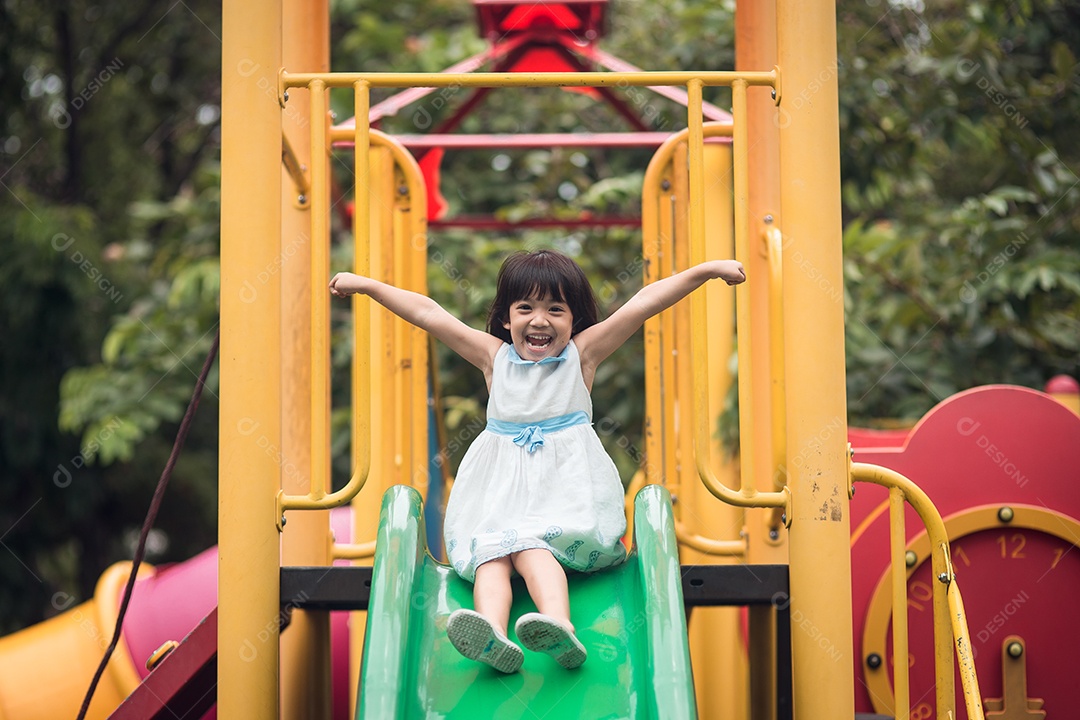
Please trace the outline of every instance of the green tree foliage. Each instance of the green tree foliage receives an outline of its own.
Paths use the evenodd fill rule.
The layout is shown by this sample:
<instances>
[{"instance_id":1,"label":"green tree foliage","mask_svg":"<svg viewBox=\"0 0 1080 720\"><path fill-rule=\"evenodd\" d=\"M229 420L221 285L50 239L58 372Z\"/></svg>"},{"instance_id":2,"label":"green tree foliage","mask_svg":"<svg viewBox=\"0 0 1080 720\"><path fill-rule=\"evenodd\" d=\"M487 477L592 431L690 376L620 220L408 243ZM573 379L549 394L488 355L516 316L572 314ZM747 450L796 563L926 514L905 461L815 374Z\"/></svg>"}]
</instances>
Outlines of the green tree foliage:
<instances>
[{"instance_id":1,"label":"green tree foliage","mask_svg":"<svg viewBox=\"0 0 1080 720\"><path fill-rule=\"evenodd\" d=\"M131 557L133 537L142 521L194 381L177 358L199 370L207 341L196 343L216 320L217 205L202 192L208 186L216 196L217 127L220 78L220 6L210 3L114 5L80 1L38 4L18 1L0 5L0 274L4 281L0 316L5 342L0 354L0 536L0 633L31 623L90 596L101 572L112 562ZM182 559L212 543L216 492L216 408L209 392L178 468L149 551L151 561ZM206 209L202 224L175 219L199 214L191 205ZM200 262L206 283L190 280Z\"/></svg>"},{"instance_id":2,"label":"green tree foliage","mask_svg":"<svg viewBox=\"0 0 1080 720\"><path fill-rule=\"evenodd\" d=\"M1040 388L1054 373L1078 374L1080 351L1080 143L1073 129L1080 106L1078 54L1080 27L1075 6L1052 2L1016 3L940 3L924 8L908 4L851 3L840 6L839 69L843 182L849 409L854 423L896 416L915 419L945 397L974 385L1005 382Z\"/></svg>"}]
</instances>

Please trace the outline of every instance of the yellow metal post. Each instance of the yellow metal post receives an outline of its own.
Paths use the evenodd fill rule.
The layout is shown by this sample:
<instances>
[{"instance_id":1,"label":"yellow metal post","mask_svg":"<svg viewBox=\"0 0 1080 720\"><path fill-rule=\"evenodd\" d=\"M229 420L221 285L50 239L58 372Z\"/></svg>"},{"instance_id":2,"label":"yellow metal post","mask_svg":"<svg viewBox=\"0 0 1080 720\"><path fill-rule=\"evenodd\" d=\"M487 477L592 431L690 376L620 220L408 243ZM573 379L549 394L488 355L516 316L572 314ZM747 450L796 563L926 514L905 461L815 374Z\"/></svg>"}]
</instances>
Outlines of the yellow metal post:
<instances>
[{"instance_id":1,"label":"yellow metal post","mask_svg":"<svg viewBox=\"0 0 1080 720\"><path fill-rule=\"evenodd\" d=\"M312 474L311 451L311 306L314 292L319 303L328 300L325 288L312 285L312 242L329 243L329 237L312 237L310 180L311 164L310 123L324 121L310 116L310 94L307 88L293 88L283 121L283 137L293 150L296 166L292 171L304 174L308 191L303 195L288 171L283 168L281 257L282 327L281 391L282 395L281 486L286 494L307 494ZM330 627L328 613L293 610L289 630L281 638L281 710L284 720L329 720L331 708ZM283 0L283 66L292 70L323 72L329 71L329 14L326 0ZM324 566L330 564L330 528L328 511L291 512L282 536L282 566Z\"/></svg>"},{"instance_id":2,"label":"yellow metal post","mask_svg":"<svg viewBox=\"0 0 1080 720\"><path fill-rule=\"evenodd\" d=\"M221 307L219 505L218 716L254 720L277 720L279 712L278 677L279 650L278 641L280 540L275 520L281 471L276 456L266 446L280 447L280 277L261 282L259 272L274 265L280 254L281 220L281 145L282 129L281 108L274 89L282 58L281 0L273 0L257 5L230 0L223 5L222 100Z\"/></svg>"},{"instance_id":3,"label":"yellow metal post","mask_svg":"<svg viewBox=\"0 0 1080 720\"><path fill-rule=\"evenodd\" d=\"M782 361L777 368L770 360L778 349L782 354L782 339L770 325L770 316L775 309L771 297L780 297L770 270L770 256L764 236L767 229L777 232L780 226L779 179L779 146L777 112L770 88L750 87L746 92L748 173L749 252L743 260L747 273L751 334L755 338L749 354L753 370L750 393L755 410L753 421L755 466L758 479L757 487L766 490L777 489L776 468L784 464L783 443L777 441L776 428L784 429L785 418L770 402L770 393L782 389L783 373ZM747 70L775 67L776 63L776 0L745 0L736 7L736 70ZM752 563L787 563L786 532L778 527L779 509L753 509L747 511L748 533L748 561ZM772 718L776 712L761 713L758 709L767 704L775 705L775 691L764 687L760 695L754 690L753 718ZM755 636L758 615L771 615L771 608L750 608L751 637ZM759 671L752 674L754 682L771 675ZM762 660L771 668L772 655Z\"/></svg>"},{"instance_id":4,"label":"yellow metal post","mask_svg":"<svg viewBox=\"0 0 1080 720\"><path fill-rule=\"evenodd\" d=\"M796 720L831 720L854 716L849 495L847 446L841 230L835 4L830 0L777 0L778 61L783 80L780 113L780 185L785 244L784 259L788 482L792 492L789 557L794 685L793 709Z\"/></svg>"},{"instance_id":5,"label":"yellow metal post","mask_svg":"<svg viewBox=\"0 0 1080 720\"><path fill-rule=\"evenodd\" d=\"M385 310L366 298L354 297L353 311L354 315L353 412L358 416L361 405L365 405L368 419L367 438L361 437L353 428L352 466L368 462L373 483L351 500L353 543L373 541L382 493L392 471L392 434L385 431L393 428L393 408L388 406L387 379L393 375L389 365L393 356L392 318ZM377 222L383 215L374 189L383 187L373 165L385 166L384 153L372 147L370 125L366 122L370 109L370 86L364 82L354 84L354 159L353 170L355 178L353 229L354 251L354 271L392 283L387 256L392 251L379 233L373 232L373 219ZM355 708L367 613L355 612L349 616L349 669L350 707ZM354 564L371 566L372 558L355 559ZM362 336L365 329L370 333L366 339Z\"/></svg>"},{"instance_id":6,"label":"yellow metal post","mask_svg":"<svg viewBox=\"0 0 1080 720\"><path fill-rule=\"evenodd\" d=\"M892 619L894 672L895 716L902 718L908 718L910 710L909 680L908 665L908 620L906 548L905 513L904 495L901 489L891 486L889 493L890 550L891 563L890 568L893 597L893 608Z\"/></svg>"},{"instance_id":7,"label":"yellow metal post","mask_svg":"<svg viewBox=\"0 0 1080 720\"><path fill-rule=\"evenodd\" d=\"M329 296L312 293L310 308L310 360L311 382L309 394L311 433L311 495L321 499L332 490L330 448L331 406ZM312 184L311 212L311 230L312 234L310 280L312 288L326 286L329 276L330 237L329 154L327 93L324 81L316 79L309 85L309 99L312 128L310 135L310 149Z\"/></svg>"}]
</instances>

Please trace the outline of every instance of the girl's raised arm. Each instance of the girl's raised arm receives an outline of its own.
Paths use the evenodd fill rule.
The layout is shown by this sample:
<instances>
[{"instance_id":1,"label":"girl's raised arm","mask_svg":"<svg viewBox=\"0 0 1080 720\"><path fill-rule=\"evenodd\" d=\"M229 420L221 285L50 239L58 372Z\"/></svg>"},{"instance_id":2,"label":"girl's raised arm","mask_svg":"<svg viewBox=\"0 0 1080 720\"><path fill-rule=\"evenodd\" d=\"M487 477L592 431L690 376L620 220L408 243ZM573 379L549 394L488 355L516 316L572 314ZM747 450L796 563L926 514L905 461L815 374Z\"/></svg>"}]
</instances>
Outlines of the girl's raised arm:
<instances>
[{"instance_id":1,"label":"girl's raised arm","mask_svg":"<svg viewBox=\"0 0 1080 720\"><path fill-rule=\"evenodd\" d=\"M358 293L367 295L384 307L408 322L430 333L464 358L487 374L490 370L494 356L502 344L501 340L485 332L472 328L453 316L431 298L414 292L401 289L373 279L346 272L335 274L328 285L332 295L343 298Z\"/></svg>"},{"instance_id":2,"label":"girl's raised arm","mask_svg":"<svg viewBox=\"0 0 1080 720\"><path fill-rule=\"evenodd\" d=\"M729 286L745 282L745 273L742 264L734 260L716 260L703 263L645 286L609 317L577 334L574 339L581 355L583 367L593 369L619 347L640 328L647 319L670 307L709 280L721 277Z\"/></svg>"}]
</instances>

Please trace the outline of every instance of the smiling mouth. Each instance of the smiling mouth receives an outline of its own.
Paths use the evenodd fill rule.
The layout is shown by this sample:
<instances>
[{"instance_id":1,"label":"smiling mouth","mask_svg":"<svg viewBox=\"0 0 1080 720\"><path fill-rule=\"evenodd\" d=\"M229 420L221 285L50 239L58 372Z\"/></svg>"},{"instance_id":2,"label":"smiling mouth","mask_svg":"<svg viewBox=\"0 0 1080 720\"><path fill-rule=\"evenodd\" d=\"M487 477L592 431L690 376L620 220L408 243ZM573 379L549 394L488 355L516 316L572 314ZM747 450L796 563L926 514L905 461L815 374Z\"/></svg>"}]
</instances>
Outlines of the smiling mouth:
<instances>
[{"instance_id":1,"label":"smiling mouth","mask_svg":"<svg viewBox=\"0 0 1080 720\"><path fill-rule=\"evenodd\" d=\"M531 334L525 336L525 343L529 350L536 352L542 352L552 343L552 337L547 335L541 335Z\"/></svg>"}]
</instances>

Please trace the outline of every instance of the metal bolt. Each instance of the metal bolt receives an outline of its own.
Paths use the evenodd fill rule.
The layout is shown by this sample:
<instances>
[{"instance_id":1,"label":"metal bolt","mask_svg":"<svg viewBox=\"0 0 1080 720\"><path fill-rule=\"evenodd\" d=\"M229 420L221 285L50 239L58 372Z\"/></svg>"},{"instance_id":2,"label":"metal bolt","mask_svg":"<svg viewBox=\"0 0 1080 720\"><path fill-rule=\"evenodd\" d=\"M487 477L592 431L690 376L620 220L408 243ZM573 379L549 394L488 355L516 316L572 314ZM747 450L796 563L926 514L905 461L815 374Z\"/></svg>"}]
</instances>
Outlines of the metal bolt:
<instances>
[{"instance_id":1,"label":"metal bolt","mask_svg":"<svg viewBox=\"0 0 1080 720\"><path fill-rule=\"evenodd\" d=\"M307 199L306 195L302 194L298 195L297 200L300 205L304 205L307 203Z\"/></svg>"},{"instance_id":2,"label":"metal bolt","mask_svg":"<svg viewBox=\"0 0 1080 720\"><path fill-rule=\"evenodd\" d=\"M666 179L662 181L661 185L661 189L665 191L669 190L671 187L670 181L666 180Z\"/></svg>"},{"instance_id":3,"label":"metal bolt","mask_svg":"<svg viewBox=\"0 0 1080 720\"><path fill-rule=\"evenodd\" d=\"M867 665L870 669L875 670L882 666L882 659L880 655L876 653L872 653L867 657L866 661Z\"/></svg>"},{"instance_id":4,"label":"metal bolt","mask_svg":"<svg viewBox=\"0 0 1080 720\"><path fill-rule=\"evenodd\" d=\"M155 650L146 661L145 665L147 670L152 670L158 666L167 656L179 646L178 642L174 640L167 640Z\"/></svg>"},{"instance_id":5,"label":"metal bolt","mask_svg":"<svg viewBox=\"0 0 1080 720\"><path fill-rule=\"evenodd\" d=\"M914 567L918 560L917 555L914 551L908 550L905 554L905 562L907 567Z\"/></svg>"},{"instance_id":6,"label":"metal bolt","mask_svg":"<svg viewBox=\"0 0 1080 720\"><path fill-rule=\"evenodd\" d=\"M764 217L764 222L767 224L771 224L774 222L774 218L772 214L766 214Z\"/></svg>"},{"instance_id":7,"label":"metal bolt","mask_svg":"<svg viewBox=\"0 0 1080 720\"><path fill-rule=\"evenodd\" d=\"M282 528L283 527L287 524L287 520L285 516L283 515L282 515L280 524Z\"/></svg>"},{"instance_id":8,"label":"metal bolt","mask_svg":"<svg viewBox=\"0 0 1080 720\"><path fill-rule=\"evenodd\" d=\"M1014 517L1014 512L1012 508L1007 506L1003 506L1005 507L1000 508L997 514L999 521L1003 523L1008 523L1012 521Z\"/></svg>"},{"instance_id":9,"label":"metal bolt","mask_svg":"<svg viewBox=\"0 0 1080 720\"><path fill-rule=\"evenodd\" d=\"M944 584L948 584L949 580L949 576L947 572L942 572L936 577L940 582Z\"/></svg>"},{"instance_id":10,"label":"metal bolt","mask_svg":"<svg viewBox=\"0 0 1080 720\"><path fill-rule=\"evenodd\" d=\"M781 522L785 524L787 523L787 518L786 513L783 513L781 516Z\"/></svg>"},{"instance_id":11,"label":"metal bolt","mask_svg":"<svg viewBox=\"0 0 1080 720\"><path fill-rule=\"evenodd\" d=\"M856 489L854 485L851 485L850 488L850 496L853 497L855 493Z\"/></svg>"},{"instance_id":12,"label":"metal bolt","mask_svg":"<svg viewBox=\"0 0 1080 720\"><path fill-rule=\"evenodd\" d=\"M398 188L398 193L401 195L406 195L408 192L408 186L406 185L400 185Z\"/></svg>"},{"instance_id":13,"label":"metal bolt","mask_svg":"<svg viewBox=\"0 0 1080 720\"><path fill-rule=\"evenodd\" d=\"M1023 647L1021 643L1014 641L1009 643L1007 647L1007 652L1011 658L1019 658L1023 653Z\"/></svg>"},{"instance_id":14,"label":"metal bolt","mask_svg":"<svg viewBox=\"0 0 1080 720\"><path fill-rule=\"evenodd\" d=\"M283 98L285 102L288 102L289 98L289 93L287 89L283 94Z\"/></svg>"},{"instance_id":15,"label":"metal bolt","mask_svg":"<svg viewBox=\"0 0 1080 720\"><path fill-rule=\"evenodd\" d=\"M769 540L776 541L779 539L779 529L770 529L768 533Z\"/></svg>"}]
</instances>

